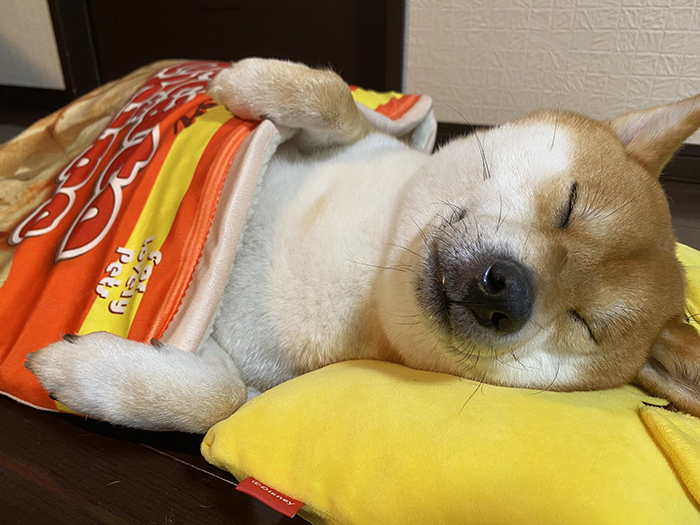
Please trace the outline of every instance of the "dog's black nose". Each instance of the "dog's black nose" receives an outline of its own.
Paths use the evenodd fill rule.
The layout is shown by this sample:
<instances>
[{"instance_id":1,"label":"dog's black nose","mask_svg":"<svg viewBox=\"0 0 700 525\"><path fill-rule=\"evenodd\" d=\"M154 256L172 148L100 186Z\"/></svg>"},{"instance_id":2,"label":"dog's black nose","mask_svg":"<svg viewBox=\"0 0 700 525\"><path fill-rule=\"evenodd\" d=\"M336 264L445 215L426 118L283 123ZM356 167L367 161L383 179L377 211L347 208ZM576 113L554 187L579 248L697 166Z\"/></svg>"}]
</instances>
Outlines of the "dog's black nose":
<instances>
[{"instance_id":1,"label":"dog's black nose","mask_svg":"<svg viewBox=\"0 0 700 525\"><path fill-rule=\"evenodd\" d=\"M521 264L509 259L498 259L489 263L485 269L477 271L468 287L466 296L461 303L470 310L479 323L499 334L510 334L522 328L531 316L533 307L533 289L528 270Z\"/></svg>"}]
</instances>

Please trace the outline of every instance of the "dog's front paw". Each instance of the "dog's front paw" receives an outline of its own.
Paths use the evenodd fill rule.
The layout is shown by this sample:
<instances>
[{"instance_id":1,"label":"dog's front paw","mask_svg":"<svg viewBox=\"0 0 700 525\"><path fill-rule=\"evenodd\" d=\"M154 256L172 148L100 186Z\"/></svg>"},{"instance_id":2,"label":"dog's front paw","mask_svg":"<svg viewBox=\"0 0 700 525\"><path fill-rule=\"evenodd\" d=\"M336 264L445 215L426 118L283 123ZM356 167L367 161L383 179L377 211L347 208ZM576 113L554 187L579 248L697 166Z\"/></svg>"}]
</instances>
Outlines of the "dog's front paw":
<instances>
[{"instance_id":1,"label":"dog's front paw","mask_svg":"<svg viewBox=\"0 0 700 525\"><path fill-rule=\"evenodd\" d=\"M291 69L298 67L305 68L305 66L277 61L257 58L249 58L234 63L228 68L221 71L209 84L208 93L215 101L223 105L238 117L245 119L261 120L270 117L269 112L279 108L275 108L278 104L275 87L280 70Z\"/></svg>"},{"instance_id":2,"label":"dog's front paw","mask_svg":"<svg viewBox=\"0 0 700 525\"><path fill-rule=\"evenodd\" d=\"M119 410L118 386L125 362L134 358L127 355L133 353L134 347L142 345L105 332L97 332L81 336L67 334L62 340L27 356L25 366L35 374L44 388L49 392L51 397L76 412L102 419L109 419L114 412ZM153 348L154 352L163 351Z\"/></svg>"},{"instance_id":3,"label":"dog's front paw","mask_svg":"<svg viewBox=\"0 0 700 525\"><path fill-rule=\"evenodd\" d=\"M224 105L238 117L255 120L268 119L279 126L299 131L297 135L300 150L308 152L328 146L355 142L371 131L371 126L355 104L350 88L337 74L329 70L313 69L301 64L285 61L251 58L234 63L231 67L223 70L210 82L208 92L213 99Z\"/></svg>"},{"instance_id":4,"label":"dog's front paw","mask_svg":"<svg viewBox=\"0 0 700 525\"><path fill-rule=\"evenodd\" d=\"M246 388L238 374L232 372L219 356L202 356L185 352L154 339L149 344L128 340L103 331L81 336L65 336L64 339L28 356L26 364L53 398L77 413L118 424L145 429L180 430L191 432L204 432L213 424L231 415L246 399Z\"/></svg>"}]
</instances>

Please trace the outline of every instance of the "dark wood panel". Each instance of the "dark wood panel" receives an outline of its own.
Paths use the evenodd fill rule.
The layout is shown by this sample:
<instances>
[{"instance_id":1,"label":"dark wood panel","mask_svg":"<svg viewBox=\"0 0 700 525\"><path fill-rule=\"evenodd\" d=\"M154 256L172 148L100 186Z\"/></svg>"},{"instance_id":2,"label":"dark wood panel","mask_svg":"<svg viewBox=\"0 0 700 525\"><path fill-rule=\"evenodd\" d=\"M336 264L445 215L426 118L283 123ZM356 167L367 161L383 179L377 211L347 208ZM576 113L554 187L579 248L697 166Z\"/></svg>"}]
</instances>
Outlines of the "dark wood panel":
<instances>
[{"instance_id":1,"label":"dark wood panel","mask_svg":"<svg viewBox=\"0 0 700 525\"><path fill-rule=\"evenodd\" d=\"M323 0L165 0L105 2L100 0L87 0L98 62L103 82L116 79L144 64L163 58L178 58L234 60L249 56L281 58L299 61L315 66L331 66L349 82L377 89L400 89L402 71L404 8L404 0L349 0L341 2L330 2Z\"/></svg>"},{"instance_id":2,"label":"dark wood panel","mask_svg":"<svg viewBox=\"0 0 700 525\"><path fill-rule=\"evenodd\" d=\"M40 412L0 396L0 418L3 422L3 431L0 435L0 523L9 525L110 524L162 523L169 524L226 524L242 525L307 523L300 518L289 519L266 507L254 499L235 490L235 481L232 476L207 464L199 454L201 437L177 433L158 433L127 430L73 416Z\"/></svg>"},{"instance_id":3,"label":"dark wood panel","mask_svg":"<svg viewBox=\"0 0 700 525\"><path fill-rule=\"evenodd\" d=\"M381 90L400 90L402 86L405 24L405 0L347 0L343 2L328 2L321 0L165 0L105 2L101 0L49 0L54 28L66 86L65 91L18 87L0 86L0 93L5 104L58 108L103 83L120 78L141 66L163 58L235 60L249 56L290 59L316 66L330 66L352 83Z\"/></svg>"},{"instance_id":4,"label":"dark wood panel","mask_svg":"<svg viewBox=\"0 0 700 525\"><path fill-rule=\"evenodd\" d=\"M700 183L700 145L692 144L685 144L678 152L664 169L661 178L664 180L670 180L693 183ZM700 202L696 202L696 206L700 209Z\"/></svg>"},{"instance_id":5,"label":"dark wood panel","mask_svg":"<svg viewBox=\"0 0 700 525\"><path fill-rule=\"evenodd\" d=\"M695 182L686 182L681 180L661 179L669 202L674 229L679 241L696 249L700 250L700 188L698 172L698 164L695 164Z\"/></svg>"},{"instance_id":6,"label":"dark wood panel","mask_svg":"<svg viewBox=\"0 0 700 525\"><path fill-rule=\"evenodd\" d=\"M66 93L71 100L83 95L96 88L101 84L98 71L88 14L86 0L49 0L49 4L56 42L60 57L63 74L66 87Z\"/></svg>"}]
</instances>

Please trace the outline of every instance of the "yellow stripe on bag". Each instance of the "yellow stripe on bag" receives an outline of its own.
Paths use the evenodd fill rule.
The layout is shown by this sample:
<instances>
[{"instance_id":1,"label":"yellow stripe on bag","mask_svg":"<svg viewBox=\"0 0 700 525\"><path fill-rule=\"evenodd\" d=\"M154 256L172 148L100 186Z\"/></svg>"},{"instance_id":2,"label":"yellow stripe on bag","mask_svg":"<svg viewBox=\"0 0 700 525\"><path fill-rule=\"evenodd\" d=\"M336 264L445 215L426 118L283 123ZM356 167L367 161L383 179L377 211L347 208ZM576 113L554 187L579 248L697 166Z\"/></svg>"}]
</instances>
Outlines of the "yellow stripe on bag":
<instances>
[{"instance_id":1,"label":"yellow stripe on bag","mask_svg":"<svg viewBox=\"0 0 700 525\"><path fill-rule=\"evenodd\" d=\"M376 110L377 107L387 103L393 99L402 99L403 94L396 92L384 92L382 93L369 90L365 90L361 88L356 88L351 92L355 101L367 107L372 110Z\"/></svg>"},{"instance_id":2,"label":"yellow stripe on bag","mask_svg":"<svg viewBox=\"0 0 700 525\"><path fill-rule=\"evenodd\" d=\"M138 221L126 244L120 247L114 261L108 268L106 276L114 281L106 281L102 289L104 297L97 296L78 333L83 334L99 331L107 331L123 337L127 337L152 272L158 272L157 265L167 254L161 254L160 250L169 233L181 203L190 185L201 156L213 136L225 122L231 118L231 114L222 106L216 106L197 119L196 124L181 131L172 146L164 162Z\"/></svg>"}]
</instances>

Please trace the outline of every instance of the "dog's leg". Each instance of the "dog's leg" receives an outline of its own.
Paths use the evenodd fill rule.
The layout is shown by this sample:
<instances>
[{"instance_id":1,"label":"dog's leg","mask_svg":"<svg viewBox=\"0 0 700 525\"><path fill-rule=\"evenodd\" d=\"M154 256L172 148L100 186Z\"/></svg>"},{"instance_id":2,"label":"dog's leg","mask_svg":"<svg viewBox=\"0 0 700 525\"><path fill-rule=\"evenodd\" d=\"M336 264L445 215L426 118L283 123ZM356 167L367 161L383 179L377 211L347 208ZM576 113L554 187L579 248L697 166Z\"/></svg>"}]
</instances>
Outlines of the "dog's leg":
<instances>
[{"instance_id":1,"label":"dog's leg","mask_svg":"<svg viewBox=\"0 0 700 525\"><path fill-rule=\"evenodd\" d=\"M309 151L333 145L351 144L372 131L372 127L354 103L350 89L340 76L329 70L312 69L304 65L285 61L252 58L239 61L219 73L209 86L209 94L218 102L224 105L234 114L245 119L270 119L276 124L298 130L296 139L300 149Z\"/></svg>"},{"instance_id":2,"label":"dog's leg","mask_svg":"<svg viewBox=\"0 0 700 525\"><path fill-rule=\"evenodd\" d=\"M26 365L56 400L78 413L117 424L152 430L177 430L199 433L205 432L210 426L234 413L246 400L246 388L235 365L229 356L210 338L196 354L188 353L154 340L149 344L134 342L103 331L81 336L67 336L62 340L28 356Z\"/></svg>"}]
</instances>

